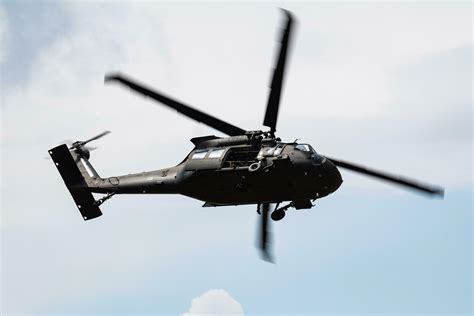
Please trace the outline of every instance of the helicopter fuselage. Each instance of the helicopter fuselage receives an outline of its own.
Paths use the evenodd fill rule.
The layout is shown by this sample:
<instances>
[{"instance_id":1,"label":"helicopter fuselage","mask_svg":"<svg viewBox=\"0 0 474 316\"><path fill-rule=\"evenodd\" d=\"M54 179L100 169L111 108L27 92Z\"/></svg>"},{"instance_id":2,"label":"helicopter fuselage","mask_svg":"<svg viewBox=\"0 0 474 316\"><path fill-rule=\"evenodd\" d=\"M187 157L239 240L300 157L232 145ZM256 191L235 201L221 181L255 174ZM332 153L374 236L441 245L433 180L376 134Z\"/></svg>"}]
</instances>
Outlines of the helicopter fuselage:
<instances>
[{"instance_id":1,"label":"helicopter fuselage","mask_svg":"<svg viewBox=\"0 0 474 316\"><path fill-rule=\"evenodd\" d=\"M310 145L306 144L276 142L266 145L238 144L239 139L233 138L215 138L198 144L182 163L173 167L153 171L106 178L97 177L88 187L92 192L102 193L133 194L182 194L206 202L205 206L215 206L268 203L279 203L285 201L292 201L306 206L310 201L326 196L338 189L342 182L341 176L336 166L328 159L318 154ZM232 140L234 145L223 146L227 144L232 144ZM206 145L219 145L209 147Z\"/></svg>"}]
</instances>

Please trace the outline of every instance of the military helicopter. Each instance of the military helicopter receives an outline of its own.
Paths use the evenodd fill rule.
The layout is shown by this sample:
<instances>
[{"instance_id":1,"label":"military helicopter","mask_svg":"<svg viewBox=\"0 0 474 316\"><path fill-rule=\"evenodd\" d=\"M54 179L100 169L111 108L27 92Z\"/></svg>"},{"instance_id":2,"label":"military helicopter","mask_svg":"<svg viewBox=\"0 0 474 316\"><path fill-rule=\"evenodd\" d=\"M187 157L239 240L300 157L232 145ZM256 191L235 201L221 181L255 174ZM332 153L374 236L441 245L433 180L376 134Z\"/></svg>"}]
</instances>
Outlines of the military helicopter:
<instances>
[{"instance_id":1,"label":"military helicopter","mask_svg":"<svg viewBox=\"0 0 474 316\"><path fill-rule=\"evenodd\" d=\"M102 215L99 206L116 194L181 194L204 202L203 207L210 207L252 204L256 205L260 218L258 244L263 260L273 261L269 243L268 217L275 221L283 219L290 208L299 209L309 209L313 207L316 200L327 196L337 190L343 182L338 167L353 171L434 196L444 196L444 191L441 187L426 185L404 177L392 175L348 162L328 157L317 152L309 144L293 142L284 142L275 135L281 93L292 28L294 19L289 11L283 10L286 19L282 34L278 58L274 70L263 125L270 129L266 131L249 131L226 122L156 91L120 73L113 73L105 76L105 82L117 82L146 97L151 98L169 107L190 118L207 125L229 136L228 137L206 136L191 138L195 148L176 166L153 171L118 176L100 177L89 161L91 149L85 145L107 134L108 131L84 141L77 141L69 145L63 144L48 151L84 220L89 220ZM91 193L100 193L105 195L97 201ZM271 212L270 205L275 205Z\"/></svg>"}]
</instances>

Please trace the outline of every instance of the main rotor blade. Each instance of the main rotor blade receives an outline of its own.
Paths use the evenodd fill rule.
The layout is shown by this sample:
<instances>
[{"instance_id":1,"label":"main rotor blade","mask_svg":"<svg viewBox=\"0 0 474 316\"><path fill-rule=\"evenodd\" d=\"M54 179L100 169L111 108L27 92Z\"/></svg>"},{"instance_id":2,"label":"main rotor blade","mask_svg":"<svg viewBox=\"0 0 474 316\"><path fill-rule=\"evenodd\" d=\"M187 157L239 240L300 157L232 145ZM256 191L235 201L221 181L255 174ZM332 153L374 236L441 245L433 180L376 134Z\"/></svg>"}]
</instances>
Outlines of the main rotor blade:
<instances>
[{"instance_id":1,"label":"main rotor blade","mask_svg":"<svg viewBox=\"0 0 474 316\"><path fill-rule=\"evenodd\" d=\"M283 31L281 41L281 46L276 66L275 65L272 81L270 88L270 92L269 96L265 115L263 125L270 127L272 132L276 132L276 128L279 106L281 93L283 82L285 68L286 58L288 50L289 45L289 41L291 33L291 28L293 20L290 12L286 10L283 10L286 16L287 20L285 29Z\"/></svg>"},{"instance_id":2,"label":"main rotor blade","mask_svg":"<svg viewBox=\"0 0 474 316\"><path fill-rule=\"evenodd\" d=\"M344 168L367 175L394 183L430 194L439 196L444 198L444 189L440 187L423 184L411 179L396 175L393 175L367 168L367 167L327 157L334 164L339 167Z\"/></svg>"},{"instance_id":3,"label":"main rotor blade","mask_svg":"<svg viewBox=\"0 0 474 316\"><path fill-rule=\"evenodd\" d=\"M110 74L105 76L105 82L117 81L137 92L142 94L164 104L176 110L180 113L190 118L214 128L228 135L232 136L243 135L246 131L240 128L216 118L182 103L181 103L166 96L139 83L127 78L120 74Z\"/></svg>"},{"instance_id":4,"label":"main rotor blade","mask_svg":"<svg viewBox=\"0 0 474 316\"><path fill-rule=\"evenodd\" d=\"M268 228L268 223L270 204L268 203L262 203L261 208L261 222L259 234L259 243L258 245L261 251L262 259L269 262L273 262L273 260L270 247L271 243L271 234Z\"/></svg>"}]
</instances>

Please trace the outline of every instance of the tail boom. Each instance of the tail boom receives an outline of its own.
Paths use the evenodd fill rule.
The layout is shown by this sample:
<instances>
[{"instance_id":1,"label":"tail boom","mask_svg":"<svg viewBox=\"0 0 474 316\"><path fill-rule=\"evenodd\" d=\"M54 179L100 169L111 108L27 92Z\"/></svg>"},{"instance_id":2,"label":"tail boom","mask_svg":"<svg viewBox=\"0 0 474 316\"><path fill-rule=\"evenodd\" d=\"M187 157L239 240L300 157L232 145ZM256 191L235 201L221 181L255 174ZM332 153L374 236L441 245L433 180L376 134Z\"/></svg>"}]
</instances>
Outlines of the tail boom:
<instances>
[{"instance_id":1,"label":"tail boom","mask_svg":"<svg viewBox=\"0 0 474 316\"><path fill-rule=\"evenodd\" d=\"M103 198L96 201L92 193L97 193L106 194L110 196L114 194L172 194L179 193L178 189L177 180L179 172L182 167L180 165L170 168L147 172L101 178L90 163L88 157L75 150L71 150L64 144L49 150L49 153L57 168L63 180L84 220L92 219L102 215L99 205L103 203Z\"/></svg>"}]
</instances>

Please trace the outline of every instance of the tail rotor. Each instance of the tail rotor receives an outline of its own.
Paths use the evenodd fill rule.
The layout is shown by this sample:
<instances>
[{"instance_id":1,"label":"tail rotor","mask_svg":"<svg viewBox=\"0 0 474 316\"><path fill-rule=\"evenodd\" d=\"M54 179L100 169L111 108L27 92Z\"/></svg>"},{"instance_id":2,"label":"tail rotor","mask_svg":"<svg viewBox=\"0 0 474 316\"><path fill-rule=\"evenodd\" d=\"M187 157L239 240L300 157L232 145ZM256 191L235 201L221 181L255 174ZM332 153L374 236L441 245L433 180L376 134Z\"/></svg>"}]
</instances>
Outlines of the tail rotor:
<instances>
[{"instance_id":1,"label":"tail rotor","mask_svg":"<svg viewBox=\"0 0 474 316\"><path fill-rule=\"evenodd\" d=\"M95 136L84 141L77 141L72 143L69 148L70 150L75 149L77 149L83 147L83 149L85 145L90 142L98 139L112 132L109 131L105 131ZM93 147L88 147L89 150L97 149Z\"/></svg>"},{"instance_id":2,"label":"tail rotor","mask_svg":"<svg viewBox=\"0 0 474 316\"><path fill-rule=\"evenodd\" d=\"M69 150L73 150L79 154L87 158L87 160L90 156L90 152L98 148L96 147L86 146L88 143L96 140L112 132L109 131L105 131L101 133L84 141L77 141L73 142L69 141L66 141L67 147L68 145Z\"/></svg>"}]
</instances>

